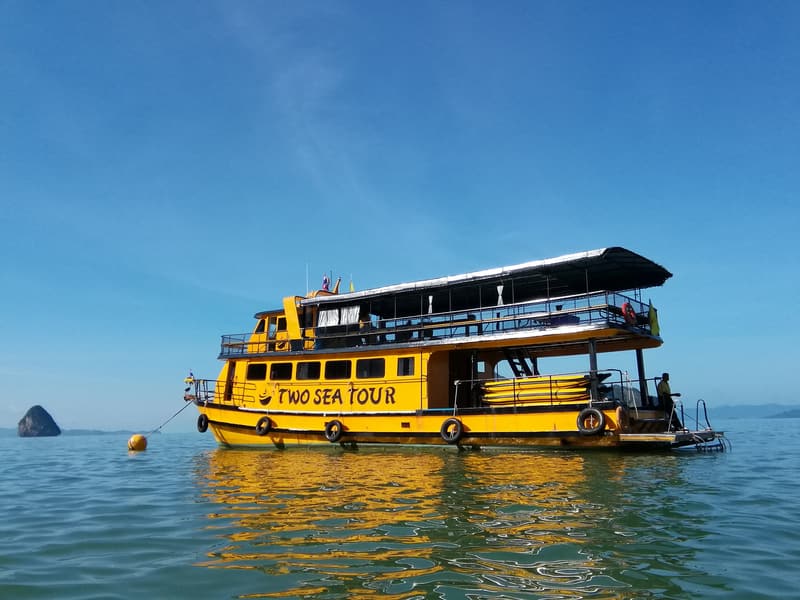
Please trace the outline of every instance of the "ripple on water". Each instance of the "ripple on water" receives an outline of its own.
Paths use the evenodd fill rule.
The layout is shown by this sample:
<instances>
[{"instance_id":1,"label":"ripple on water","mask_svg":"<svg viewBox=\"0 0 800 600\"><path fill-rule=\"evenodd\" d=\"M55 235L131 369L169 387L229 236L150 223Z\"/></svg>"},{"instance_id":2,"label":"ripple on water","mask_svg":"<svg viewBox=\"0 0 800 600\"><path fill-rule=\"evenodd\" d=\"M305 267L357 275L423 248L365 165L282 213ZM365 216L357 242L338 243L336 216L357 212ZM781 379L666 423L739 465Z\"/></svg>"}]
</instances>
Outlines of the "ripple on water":
<instances>
[{"instance_id":1,"label":"ripple on water","mask_svg":"<svg viewBox=\"0 0 800 600\"><path fill-rule=\"evenodd\" d=\"M151 439L147 453L127 454L122 437L58 438L47 444L0 438L0 474L4 482L0 511L14 517L0 521L0 596L20 598L235 597L404 598L739 598L798 597L792 573L800 558L798 525L792 516L800 485L796 467L800 442L768 445L747 439L727 455L664 454L656 456L596 453L486 451L461 453L430 449L369 449L351 453L332 448L261 452L224 450L208 446L208 437L165 435Z\"/></svg>"}]
</instances>

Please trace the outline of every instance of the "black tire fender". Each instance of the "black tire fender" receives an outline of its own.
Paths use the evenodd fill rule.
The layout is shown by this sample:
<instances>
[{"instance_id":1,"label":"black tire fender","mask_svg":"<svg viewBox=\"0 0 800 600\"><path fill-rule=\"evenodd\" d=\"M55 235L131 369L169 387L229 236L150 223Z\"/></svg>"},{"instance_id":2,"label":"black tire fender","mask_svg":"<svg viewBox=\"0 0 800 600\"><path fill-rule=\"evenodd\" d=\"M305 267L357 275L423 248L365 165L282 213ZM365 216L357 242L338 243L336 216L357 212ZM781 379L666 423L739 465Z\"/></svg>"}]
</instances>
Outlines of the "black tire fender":
<instances>
[{"instance_id":1,"label":"black tire fender","mask_svg":"<svg viewBox=\"0 0 800 600\"><path fill-rule=\"evenodd\" d=\"M342 422L338 420L331 420L325 424L324 435L327 440L332 443L336 443L341 439L344 429Z\"/></svg>"},{"instance_id":2,"label":"black tire fender","mask_svg":"<svg viewBox=\"0 0 800 600\"><path fill-rule=\"evenodd\" d=\"M583 409L579 414L577 418L577 427L581 434L586 435L595 435L601 433L604 429L606 424L604 413L598 409L589 407Z\"/></svg>"},{"instance_id":3,"label":"black tire fender","mask_svg":"<svg viewBox=\"0 0 800 600\"><path fill-rule=\"evenodd\" d=\"M461 438L463 434L463 424L459 419L453 418L448 418L443 423L440 429L440 434L443 440L449 444L456 444Z\"/></svg>"},{"instance_id":4,"label":"black tire fender","mask_svg":"<svg viewBox=\"0 0 800 600\"><path fill-rule=\"evenodd\" d=\"M268 416L264 416L260 418L255 427L256 434L260 436L266 435L272 428L272 422Z\"/></svg>"},{"instance_id":5,"label":"black tire fender","mask_svg":"<svg viewBox=\"0 0 800 600\"><path fill-rule=\"evenodd\" d=\"M197 419L197 428L198 432L202 433L206 432L208 428L209 422L207 415L201 413Z\"/></svg>"}]
</instances>

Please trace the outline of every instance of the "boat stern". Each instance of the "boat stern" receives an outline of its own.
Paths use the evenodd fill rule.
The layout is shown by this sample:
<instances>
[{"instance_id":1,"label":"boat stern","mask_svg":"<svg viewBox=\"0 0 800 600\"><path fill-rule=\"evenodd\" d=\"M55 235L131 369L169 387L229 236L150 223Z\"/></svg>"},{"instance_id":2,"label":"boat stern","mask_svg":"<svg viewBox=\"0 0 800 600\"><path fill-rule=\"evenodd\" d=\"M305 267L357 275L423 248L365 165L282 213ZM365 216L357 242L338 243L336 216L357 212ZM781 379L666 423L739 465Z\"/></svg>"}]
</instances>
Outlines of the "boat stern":
<instances>
[{"instance_id":1,"label":"boat stern","mask_svg":"<svg viewBox=\"0 0 800 600\"><path fill-rule=\"evenodd\" d=\"M621 448L636 449L661 447L665 450L690 447L694 447L699 451L716 451L723 452L729 447L729 443L723 432L710 429L702 430L684 430L660 432L624 433L619 433L619 443Z\"/></svg>"}]
</instances>

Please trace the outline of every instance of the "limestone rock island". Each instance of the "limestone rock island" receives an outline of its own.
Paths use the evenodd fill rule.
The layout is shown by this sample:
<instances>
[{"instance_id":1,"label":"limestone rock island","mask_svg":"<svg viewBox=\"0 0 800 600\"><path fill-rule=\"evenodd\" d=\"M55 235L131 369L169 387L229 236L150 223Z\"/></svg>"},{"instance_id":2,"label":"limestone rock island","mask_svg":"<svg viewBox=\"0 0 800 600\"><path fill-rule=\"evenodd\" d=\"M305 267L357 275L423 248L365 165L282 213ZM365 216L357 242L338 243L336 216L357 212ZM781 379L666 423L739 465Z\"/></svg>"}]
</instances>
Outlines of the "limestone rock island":
<instances>
[{"instance_id":1,"label":"limestone rock island","mask_svg":"<svg viewBox=\"0 0 800 600\"><path fill-rule=\"evenodd\" d=\"M43 407L36 405L29 409L25 415L18 423L18 437L46 437L57 436L61 434L61 430L52 417Z\"/></svg>"}]
</instances>

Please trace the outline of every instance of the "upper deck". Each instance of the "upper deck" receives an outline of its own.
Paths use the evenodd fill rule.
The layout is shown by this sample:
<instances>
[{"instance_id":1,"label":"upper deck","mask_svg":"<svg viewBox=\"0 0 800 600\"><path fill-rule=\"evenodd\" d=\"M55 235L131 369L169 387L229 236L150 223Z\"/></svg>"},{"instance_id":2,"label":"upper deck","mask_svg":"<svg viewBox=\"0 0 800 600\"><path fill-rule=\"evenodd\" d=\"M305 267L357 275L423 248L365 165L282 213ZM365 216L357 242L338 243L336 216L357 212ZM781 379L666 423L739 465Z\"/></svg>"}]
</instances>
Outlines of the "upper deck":
<instances>
[{"instance_id":1,"label":"upper deck","mask_svg":"<svg viewBox=\"0 0 800 600\"><path fill-rule=\"evenodd\" d=\"M286 298L283 309L255 314L259 322L252 333L223 336L220 358L254 356L277 352L330 352L387 347L457 344L461 346L501 345L511 343L558 344L557 353L569 353L569 343L581 346L589 338L600 341L600 350L655 346L661 344L655 313L649 305L641 302L641 289L662 285L672 274L650 260L623 248L609 248L512 266L349 293ZM622 315L626 303L631 305L634 314Z\"/></svg>"}]
</instances>

